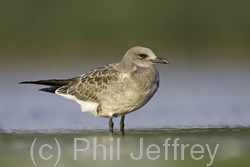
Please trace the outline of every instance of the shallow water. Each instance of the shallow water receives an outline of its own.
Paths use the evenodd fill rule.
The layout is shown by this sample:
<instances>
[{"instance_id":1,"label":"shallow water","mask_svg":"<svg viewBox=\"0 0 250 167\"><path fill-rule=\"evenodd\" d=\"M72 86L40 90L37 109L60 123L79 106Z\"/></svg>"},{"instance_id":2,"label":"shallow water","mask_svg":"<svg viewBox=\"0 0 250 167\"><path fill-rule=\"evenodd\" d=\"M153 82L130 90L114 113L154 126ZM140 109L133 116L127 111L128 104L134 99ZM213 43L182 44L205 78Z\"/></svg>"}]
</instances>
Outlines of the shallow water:
<instances>
[{"instance_id":1,"label":"shallow water","mask_svg":"<svg viewBox=\"0 0 250 167\"><path fill-rule=\"evenodd\" d=\"M249 101L250 93L250 80L248 71L241 70L236 73L232 73L230 69L225 70L219 67L214 71L209 66L207 70L197 72L196 68L192 69L184 68L180 70L177 64L172 63L168 66L158 65L161 79L160 84L160 88L153 98L143 107L137 111L127 115L125 119L126 128L133 128L138 127L143 128L168 127L207 127L214 126L218 127L225 126L250 126L250 105ZM27 130L48 129L56 129L60 128L67 129L71 128L74 129L104 129L108 128L108 119L94 117L89 114L80 112L80 107L76 102L68 100L53 94L36 91L43 86L33 85L19 85L18 82L25 80L33 80L51 78L68 78L86 72L90 69L99 65L92 65L80 70L80 66L69 72L66 68L52 74L48 71L53 71L55 67L48 68L39 72L44 67L34 72L20 71L17 76L13 71L7 69L0 71L1 82L0 93L1 91L0 112L0 127L6 130L11 129ZM118 128L119 118L115 120L115 128ZM8 75L4 75L4 71L8 71Z\"/></svg>"},{"instance_id":2,"label":"shallow water","mask_svg":"<svg viewBox=\"0 0 250 167\"><path fill-rule=\"evenodd\" d=\"M117 131L112 135L103 130L68 130L46 131L6 131L1 134L0 139L0 159L1 165L6 166L33 167L34 163L38 166L56 166L60 167L67 166L84 166L88 165L95 166L99 165L118 166L185 166L212 166L216 167L231 166L249 166L250 132L249 128L236 127L234 128L199 128L173 129L169 128L141 129L140 130L130 129L126 130L124 137ZM33 162L31 156L31 149L33 152ZM174 147L175 140L178 146ZM60 156L57 152L61 152ZM56 163L59 155L58 163Z\"/></svg>"}]
</instances>

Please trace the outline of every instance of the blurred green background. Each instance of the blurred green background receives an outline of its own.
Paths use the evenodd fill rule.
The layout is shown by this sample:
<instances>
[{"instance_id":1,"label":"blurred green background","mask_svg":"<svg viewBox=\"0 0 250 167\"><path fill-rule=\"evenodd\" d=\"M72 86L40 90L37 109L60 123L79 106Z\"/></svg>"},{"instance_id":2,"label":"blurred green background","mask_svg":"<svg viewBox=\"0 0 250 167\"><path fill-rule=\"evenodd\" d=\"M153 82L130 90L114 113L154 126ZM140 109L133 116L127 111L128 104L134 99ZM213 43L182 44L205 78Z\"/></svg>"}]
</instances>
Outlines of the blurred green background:
<instances>
[{"instance_id":1,"label":"blurred green background","mask_svg":"<svg viewBox=\"0 0 250 167\"><path fill-rule=\"evenodd\" d=\"M1 22L0 31L0 49L1 55L27 55L37 53L73 53L116 52L122 50L126 50L130 47L136 45L141 45L150 47L156 50L161 50L171 52L187 50L232 50L249 51L250 35L250 20L249 1L201 1L197 0L185 1L144 1L140 0L136 1L50 1L33 1L29 0L19 1L12 1L2 0L0 7L1 14L0 17Z\"/></svg>"}]
</instances>

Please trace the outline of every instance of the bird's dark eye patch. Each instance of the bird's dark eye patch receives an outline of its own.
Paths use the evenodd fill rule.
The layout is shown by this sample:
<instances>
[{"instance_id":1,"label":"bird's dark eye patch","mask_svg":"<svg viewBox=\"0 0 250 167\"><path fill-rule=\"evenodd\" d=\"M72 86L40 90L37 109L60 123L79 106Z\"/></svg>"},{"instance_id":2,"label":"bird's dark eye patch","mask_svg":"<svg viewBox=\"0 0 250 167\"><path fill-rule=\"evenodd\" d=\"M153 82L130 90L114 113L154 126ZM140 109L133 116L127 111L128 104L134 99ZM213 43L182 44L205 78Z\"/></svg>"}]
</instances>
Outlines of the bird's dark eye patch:
<instances>
[{"instance_id":1,"label":"bird's dark eye patch","mask_svg":"<svg viewBox=\"0 0 250 167\"><path fill-rule=\"evenodd\" d=\"M147 54L140 53L138 56L139 58L143 59L147 57Z\"/></svg>"}]
</instances>

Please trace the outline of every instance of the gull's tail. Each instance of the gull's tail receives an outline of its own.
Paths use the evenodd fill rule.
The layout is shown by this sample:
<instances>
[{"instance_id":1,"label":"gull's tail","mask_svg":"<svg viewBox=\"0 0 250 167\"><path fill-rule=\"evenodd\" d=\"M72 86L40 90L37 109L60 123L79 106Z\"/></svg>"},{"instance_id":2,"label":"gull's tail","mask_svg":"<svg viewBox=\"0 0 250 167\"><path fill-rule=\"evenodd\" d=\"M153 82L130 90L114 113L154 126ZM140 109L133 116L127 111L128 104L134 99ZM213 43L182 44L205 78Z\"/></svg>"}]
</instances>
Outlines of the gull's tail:
<instances>
[{"instance_id":1,"label":"gull's tail","mask_svg":"<svg viewBox=\"0 0 250 167\"><path fill-rule=\"evenodd\" d=\"M20 84L33 84L44 85L49 86L51 87L47 87L45 88L39 89L39 91L43 91L51 93L55 93L56 90L61 87L69 84L73 79L48 79L50 80L46 80L30 81L26 81L18 83Z\"/></svg>"}]
</instances>

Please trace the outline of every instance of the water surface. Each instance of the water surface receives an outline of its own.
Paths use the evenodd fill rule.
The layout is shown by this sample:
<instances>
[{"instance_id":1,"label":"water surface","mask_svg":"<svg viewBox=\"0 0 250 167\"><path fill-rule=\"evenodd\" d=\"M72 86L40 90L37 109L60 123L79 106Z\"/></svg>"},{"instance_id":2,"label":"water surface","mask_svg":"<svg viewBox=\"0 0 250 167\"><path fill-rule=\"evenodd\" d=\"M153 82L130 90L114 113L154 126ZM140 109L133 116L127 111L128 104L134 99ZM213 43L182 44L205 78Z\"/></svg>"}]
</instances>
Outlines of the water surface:
<instances>
[{"instance_id":1,"label":"water surface","mask_svg":"<svg viewBox=\"0 0 250 167\"><path fill-rule=\"evenodd\" d=\"M106 130L68 130L46 131L13 131L3 132L0 137L0 161L2 165L7 166L31 167L34 166L30 152L32 148L34 161L37 166L55 166L58 156L58 147L55 138L59 144L61 154L57 164L58 167L67 166L83 166L87 165L92 166L103 165L112 167L113 166L204 166L222 167L225 166L238 166L247 167L250 162L249 158L250 142L250 128L234 127L236 128L196 128L174 129L170 128L144 129L137 130L133 129L127 129L124 137L117 130L112 136ZM42 157L46 159L51 155L51 158L47 160L41 159L39 151L41 152ZM174 144L175 140L178 145L175 150ZM36 138L33 149L32 144ZM165 147L166 142L170 145ZM213 157L209 154L209 150ZM192 149L194 153L191 153Z\"/></svg>"}]
</instances>

